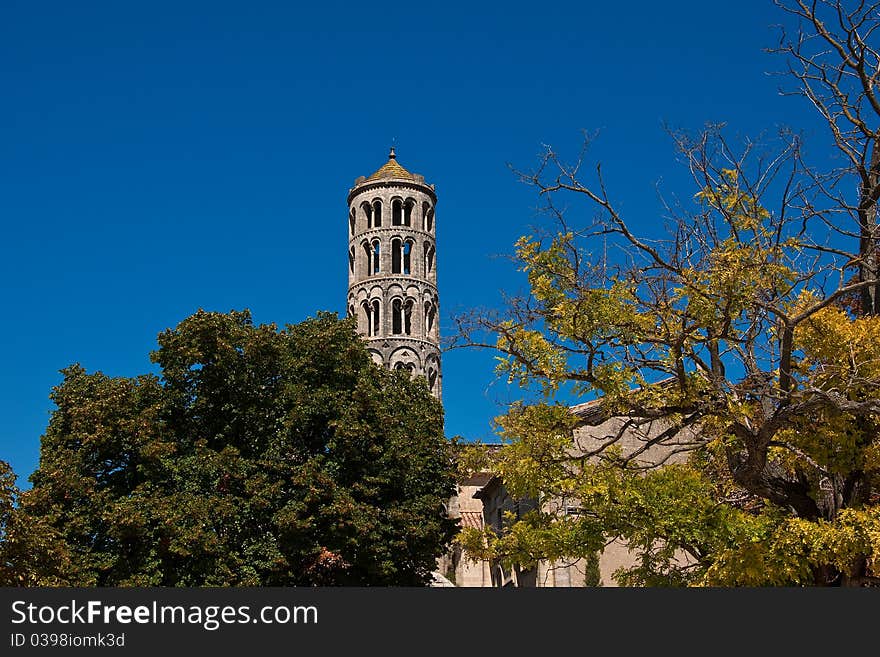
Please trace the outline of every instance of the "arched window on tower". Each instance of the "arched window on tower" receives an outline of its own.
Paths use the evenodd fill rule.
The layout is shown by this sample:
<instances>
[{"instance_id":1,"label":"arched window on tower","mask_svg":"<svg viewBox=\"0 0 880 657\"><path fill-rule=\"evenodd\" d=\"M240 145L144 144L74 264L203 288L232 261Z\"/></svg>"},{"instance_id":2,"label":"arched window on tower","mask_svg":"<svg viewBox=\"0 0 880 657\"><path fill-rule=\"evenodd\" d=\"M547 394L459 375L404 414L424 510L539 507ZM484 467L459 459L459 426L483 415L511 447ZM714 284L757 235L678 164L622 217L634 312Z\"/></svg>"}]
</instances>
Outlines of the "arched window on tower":
<instances>
[{"instance_id":1,"label":"arched window on tower","mask_svg":"<svg viewBox=\"0 0 880 657\"><path fill-rule=\"evenodd\" d=\"M403 333L403 305L401 299L397 298L392 301L392 333L396 335Z\"/></svg>"},{"instance_id":2,"label":"arched window on tower","mask_svg":"<svg viewBox=\"0 0 880 657\"><path fill-rule=\"evenodd\" d=\"M371 306L372 311L370 321L370 336L378 336L380 331L380 303L378 299L372 301Z\"/></svg>"},{"instance_id":3,"label":"arched window on tower","mask_svg":"<svg viewBox=\"0 0 880 657\"><path fill-rule=\"evenodd\" d=\"M422 218L422 229L427 232L428 230L427 224L427 220L428 212L430 208L429 202L423 202L422 205L421 220Z\"/></svg>"},{"instance_id":4,"label":"arched window on tower","mask_svg":"<svg viewBox=\"0 0 880 657\"><path fill-rule=\"evenodd\" d=\"M424 262L424 274L426 278L432 272L434 265L434 259L435 251L434 246L428 242L424 242L424 251L425 255Z\"/></svg>"},{"instance_id":5,"label":"arched window on tower","mask_svg":"<svg viewBox=\"0 0 880 657\"><path fill-rule=\"evenodd\" d=\"M404 304L403 311L403 333L410 336L412 332L412 315L414 307L414 302L412 299L408 299Z\"/></svg>"},{"instance_id":6,"label":"arched window on tower","mask_svg":"<svg viewBox=\"0 0 880 657\"><path fill-rule=\"evenodd\" d=\"M427 374L427 380L428 386L432 393L436 393L436 382L437 384L438 371L433 363L428 367Z\"/></svg>"},{"instance_id":7,"label":"arched window on tower","mask_svg":"<svg viewBox=\"0 0 880 657\"><path fill-rule=\"evenodd\" d=\"M372 336L372 309L370 303L364 300L361 305L363 312L364 320L362 326L364 326L366 330L367 336Z\"/></svg>"},{"instance_id":8,"label":"arched window on tower","mask_svg":"<svg viewBox=\"0 0 880 657\"><path fill-rule=\"evenodd\" d=\"M433 208L428 208L426 215L425 224L425 231L429 233L433 231L434 211Z\"/></svg>"},{"instance_id":9,"label":"arched window on tower","mask_svg":"<svg viewBox=\"0 0 880 657\"><path fill-rule=\"evenodd\" d=\"M392 226L398 226L402 225L402 205L400 199L394 199L392 203Z\"/></svg>"},{"instance_id":10,"label":"arched window on tower","mask_svg":"<svg viewBox=\"0 0 880 657\"><path fill-rule=\"evenodd\" d=\"M434 325L436 317L436 309L433 303L428 300L425 304L425 319L424 323L425 331L425 337L431 337L434 332Z\"/></svg>"},{"instance_id":11,"label":"arched window on tower","mask_svg":"<svg viewBox=\"0 0 880 657\"><path fill-rule=\"evenodd\" d=\"M348 308L348 317L354 317L355 315L355 308L354 304L350 304Z\"/></svg>"},{"instance_id":12,"label":"arched window on tower","mask_svg":"<svg viewBox=\"0 0 880 657\"><path fill-rule=\"evenodd\" d=\"M402 269L402 273L406 275L411 275L411 269L412 253L413 243L408 240L403 244L402 255L403 264Z\"/></svg>"},{"instance_id":13,"label":"arched window on tower","mask_svg":"<svg viewBox=\"0 0 880 657\"><path fill-rule=\"evenodd\" d=\"M372 206L366 201L361 204L361 206L365 219L365 224L368 230L373 228L373 215Z\"/></svg>"},{"instance_id":14,"label":"arched window on tower","mask_svg":"<svg viewBox=\"0 0 880 657\"><path fill-rule=\"evenodd\" d=\"M379 240L374 240L372 243L372 266L371 273L375 275L380 273L380 244Z\"/></svg>"},{"instance_id":15,"label":"arched window on tower","mask_svg":"<svg viewBox=\"0 0 880 657\"><path fill-rule=\"evenodd\" d=\"M362 271L360 275L364 275L368 276L372 274L372 247L367 241L362 242L362 247L365 253L365 261L366 267Z\"/></svg>"},{"instance_id":16,"label":"arched window on tower","mask_svg":"<svg viewBox=\"0 0 880 657\"><path fill-rule=\"evenodd\" d=\"M355 231L356 217L355 208L351 208L350 211L349 221L350 225L350 235L354 235Z\"/></svg>"},{"instance_id":17,"label":"arched window on tower","mask_svg":"<svg viewBox=\"0 0 880 657\"><path fill-rule=\"evenodd\" d=\"M415 201L412 199L407 199L404 204L404 209L403 224L408 227L412 225L412 213L415 206Z\"/></svg>"},{"instance_id":18,"label":"arched window on tower","mask_svg":"<svg viewBox=\"0 0 880 657\"><path fill-rule=\"evenodd\" d=\"M373 227L377 228L382 226L382 204L380 200L376 199L373 202L372 210L373 208Z\"/></svg>"},{"instance_id":19,"label":"arched window on tower","mask_svg":"<svg viewBox=\"0 0 880 657\"><path fill-rule=\"evenodd\" d=\"M392 269L392 273L397 274L401 273L401 241L398 237L391 240Z\"/></svg>"},{"instance_id":20,"label":"arched window on tower","mask_svg":"<svg viewBox=\"0 0 880 657\"><path fill-rule=\"evenodd\" d=\"M355 247L351 245L349 252L349 261L350 273L354 275L355 269Z\"/></svg>"}]
</instances>

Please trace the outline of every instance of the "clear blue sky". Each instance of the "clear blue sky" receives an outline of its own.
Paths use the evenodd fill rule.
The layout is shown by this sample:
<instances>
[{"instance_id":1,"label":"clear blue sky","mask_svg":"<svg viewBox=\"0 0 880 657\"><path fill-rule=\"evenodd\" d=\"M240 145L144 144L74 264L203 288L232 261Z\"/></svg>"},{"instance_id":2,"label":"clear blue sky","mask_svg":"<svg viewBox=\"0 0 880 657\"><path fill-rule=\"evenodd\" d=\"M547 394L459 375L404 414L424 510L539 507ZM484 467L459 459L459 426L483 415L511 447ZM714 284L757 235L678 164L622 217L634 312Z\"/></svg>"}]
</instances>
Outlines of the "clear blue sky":
<instances>
[{"instance_id":1,"label":"clear blue sky","mask_svg":"<svg viewBox=\"0 0 880 657\"><path fill-rule=\"evenodd\" d=\"M783 63L762 51L777 38L771 26L784 18L769 0L717 5L695 0L672 2L433 3L155 2L50 2L5 0L0 8L0 282L2 288L4 364L0 373L0 458L10 461L23 482L37 465L39 441L52 407L48 396L61 368L78 361L88 370L128 376L154 370L148 358L157 334L200 308L219 311L249 308L257 322L296 323L322 309L344 312L347 278L347 193L356 178L383 165L393 138L400 163L436 185L441 332L449 335L452 315L476 306L498 306L501 290L521 290L524 281L503 254L536 222L536 198L506 167L532 165L545 142L574 155L583 129L603 131L594 156L602 160L612 193L636 225L655 225L661 213L655 189L691 194L662 123L697 131L706 121L726 121L736 133L755 134L782 124L816 128L804 101L777 95L778 80L765 75ZM494 381L492 354L456 350L445 355L443 384L447 434L492 441L491 419L521 393Z\"/></svg>"}]
</instances>

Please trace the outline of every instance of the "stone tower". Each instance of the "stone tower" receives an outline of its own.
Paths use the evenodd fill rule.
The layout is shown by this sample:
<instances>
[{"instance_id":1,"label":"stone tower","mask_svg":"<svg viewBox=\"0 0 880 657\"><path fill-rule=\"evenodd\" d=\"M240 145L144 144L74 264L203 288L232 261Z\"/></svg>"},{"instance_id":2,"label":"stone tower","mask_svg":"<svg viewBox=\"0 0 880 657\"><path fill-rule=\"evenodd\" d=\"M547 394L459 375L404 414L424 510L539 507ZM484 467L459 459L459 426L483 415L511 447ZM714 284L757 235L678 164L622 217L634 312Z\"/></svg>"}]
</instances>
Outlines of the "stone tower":
<instances>
[{"instance_id":1,"label":"stone tower","mask_svg":"<svg viewBox=\"0 0 880 657\"><path fill-rule=\"evenodd\" d=\"M436 278L435 219L436 196L433 184L426 184L423 176L411 173L398 163L392 146L387 162L370 176L358 178L348 195L349 219L349 280L347 306L349 315L357 317L358 330L364 337L370 352L377 363L392 369L403 369L425 377L434 396L441 398L441 375L439 341L439 314Z\"/></svg>"}]
</instances>

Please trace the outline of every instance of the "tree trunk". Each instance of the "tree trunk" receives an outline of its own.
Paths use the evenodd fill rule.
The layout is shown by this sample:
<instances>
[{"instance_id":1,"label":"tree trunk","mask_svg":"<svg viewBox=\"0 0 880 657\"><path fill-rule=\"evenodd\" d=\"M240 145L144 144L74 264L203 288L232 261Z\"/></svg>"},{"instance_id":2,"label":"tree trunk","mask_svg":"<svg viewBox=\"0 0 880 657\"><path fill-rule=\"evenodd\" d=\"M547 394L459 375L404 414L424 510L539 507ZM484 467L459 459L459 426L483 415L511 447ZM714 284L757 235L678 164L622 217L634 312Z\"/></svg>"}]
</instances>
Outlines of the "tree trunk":
<instances>
[{"instance_id":1,"label":"tree trunk","mask_svg":"<svg viewBox=\"0 0 880 657\"><path fill-rule=\"evenodd\" d=\"M880 139L875 139L872 149L870 165L863 178L859 201L860 245L859 250L860 260L859 275L861 283L870 281L874 283L861 290L860 316L871 316L880 314L880 275L878 275L878 241L877 198L880 187Z\"/></svg>"}]
</instances>

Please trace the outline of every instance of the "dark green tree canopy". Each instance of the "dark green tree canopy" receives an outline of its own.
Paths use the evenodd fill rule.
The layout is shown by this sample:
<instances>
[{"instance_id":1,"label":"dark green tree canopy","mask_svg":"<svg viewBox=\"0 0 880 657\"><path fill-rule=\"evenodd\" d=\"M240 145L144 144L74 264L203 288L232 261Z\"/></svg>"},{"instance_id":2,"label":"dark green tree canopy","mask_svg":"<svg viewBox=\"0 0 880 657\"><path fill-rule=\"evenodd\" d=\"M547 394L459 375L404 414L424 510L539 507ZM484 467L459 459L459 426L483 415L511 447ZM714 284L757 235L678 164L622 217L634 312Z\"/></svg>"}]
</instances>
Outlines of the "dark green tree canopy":
<instances>
[{"instance_id":1,"label":"dark green tree canopy","mask_svg":"<svg viewBox=\"0 0 880 657\"><path fill-rule=\"evenodd\" d=\"M423 382L375 366L351 323L327 312L279 331L274 325L254 325L248 312L213 313L200 311L159 336L159 348L151 355L162 374L116 379L75 366L63 370L64 380L50 395L57 406L43 438L39 468L32 477L33 488L22 496L21 512L54 528L71 556L65 572L42 572L41 578L87 586L144 585L172 586L275 585L424 585L455 530L441 510L455 486L450 446L444 437L442 407Z\"/></svg>"}]
</instances>

